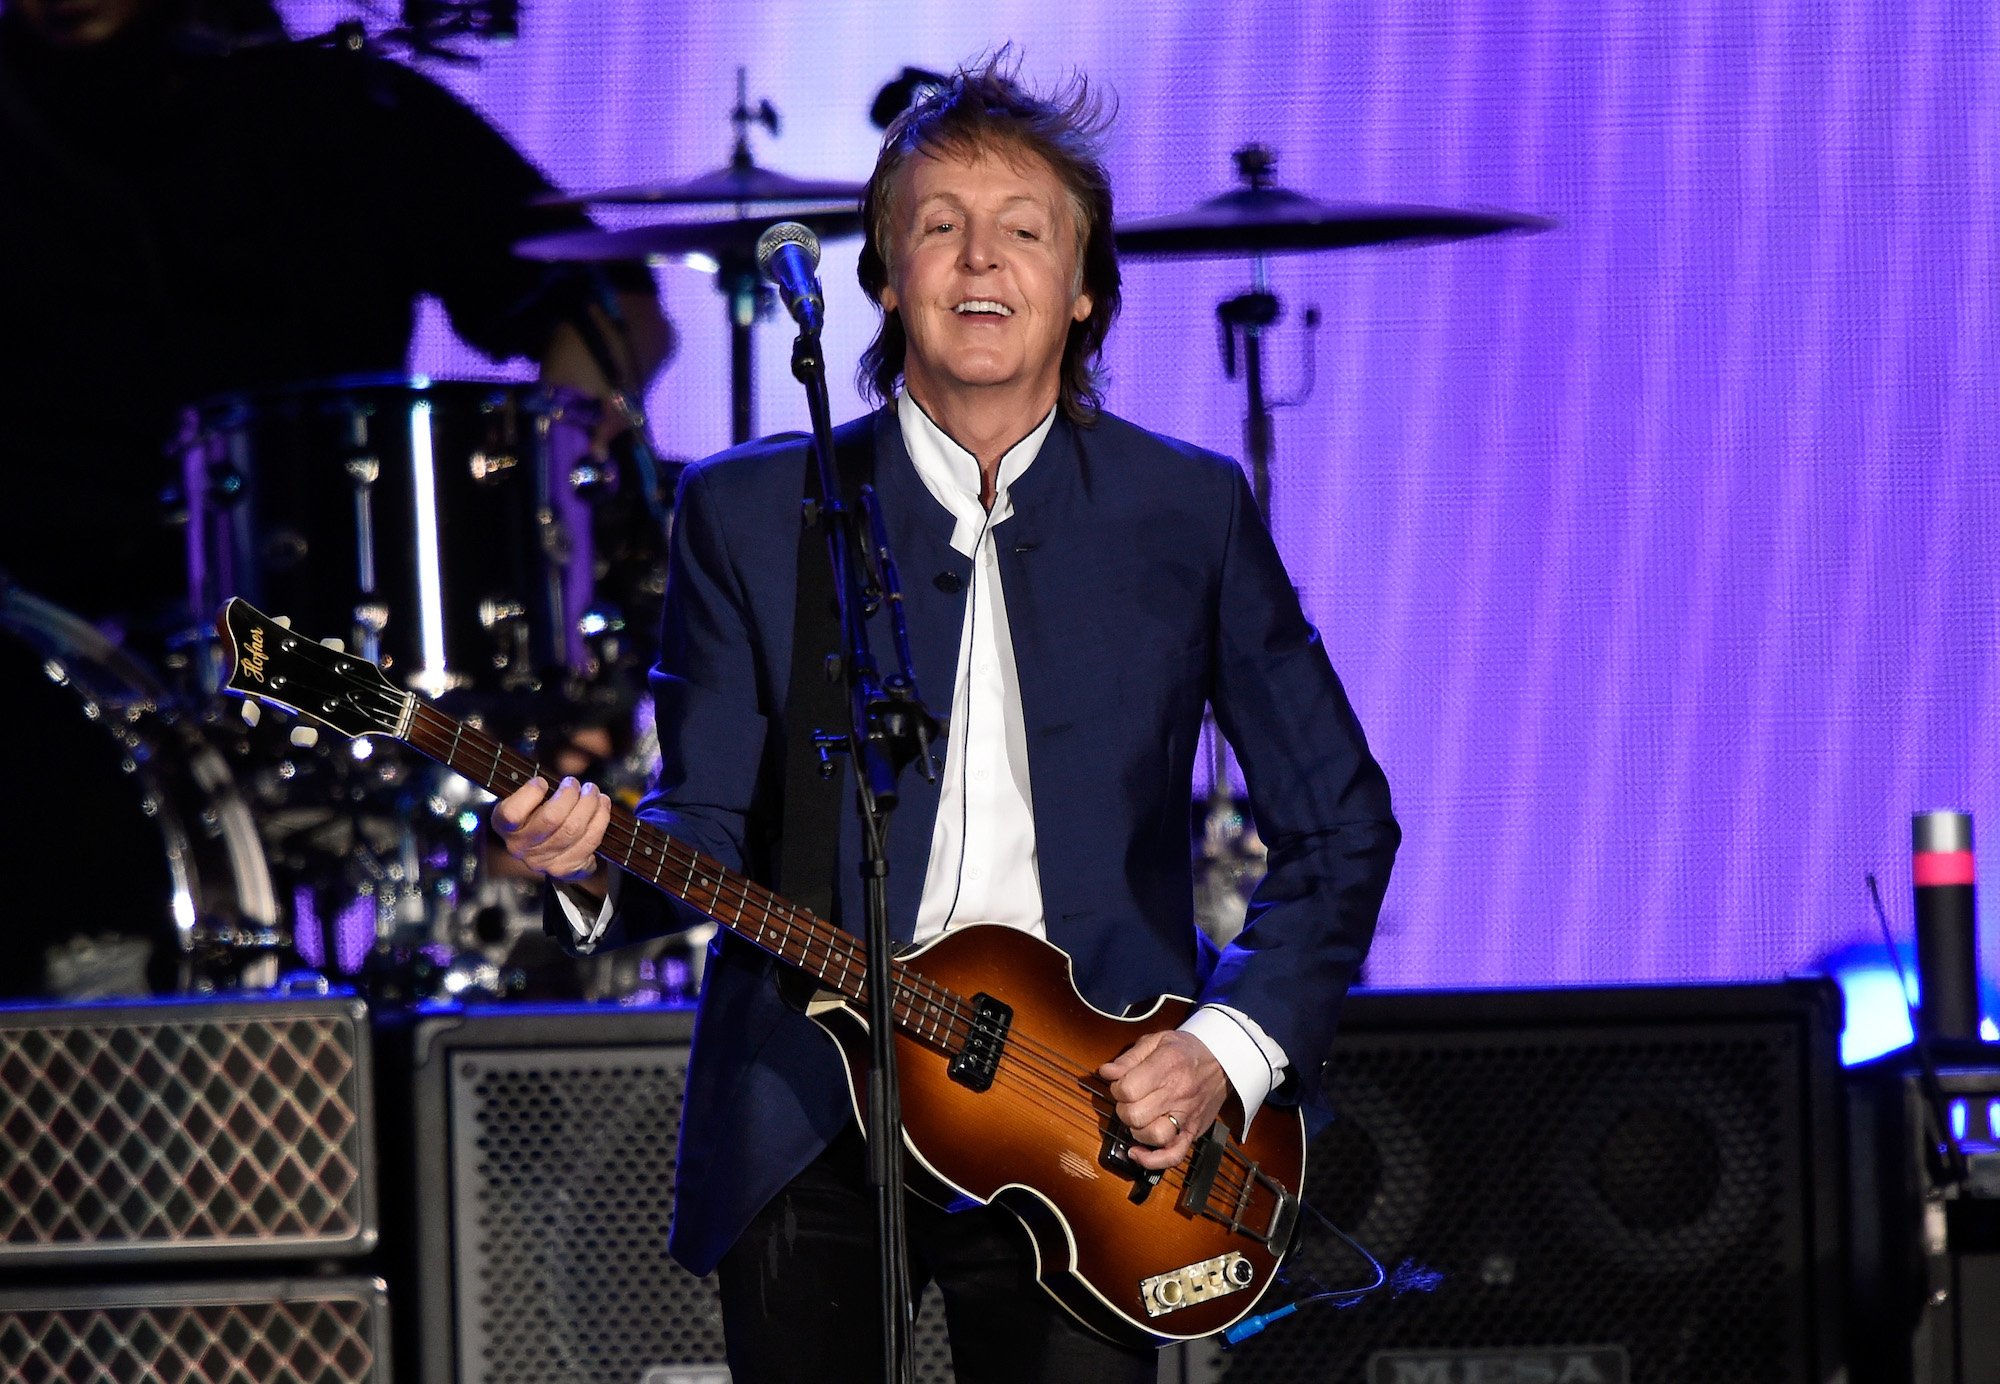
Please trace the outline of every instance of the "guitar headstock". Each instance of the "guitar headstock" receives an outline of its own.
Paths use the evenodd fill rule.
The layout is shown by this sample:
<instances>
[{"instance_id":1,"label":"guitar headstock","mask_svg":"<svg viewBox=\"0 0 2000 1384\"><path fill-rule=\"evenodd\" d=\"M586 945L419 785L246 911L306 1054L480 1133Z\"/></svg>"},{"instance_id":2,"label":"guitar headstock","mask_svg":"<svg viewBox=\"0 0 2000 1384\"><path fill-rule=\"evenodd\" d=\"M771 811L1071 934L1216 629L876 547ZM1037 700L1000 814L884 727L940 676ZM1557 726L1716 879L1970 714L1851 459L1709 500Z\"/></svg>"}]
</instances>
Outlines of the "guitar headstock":
<instances>
[{"instance_id":1,"label":"guitar headstock","mask_svg":"<svg viewBox=\"0 0 2000 1384\"><path fill-rule=\"evenodd\" d=\"M413 695L396 688L374 664L309 639L237 598L230 599L218 615L217 626L229 662L224 690L292 712L352 739L372 733L396 736L410 713Z\"/></svg>"}]
</instances>

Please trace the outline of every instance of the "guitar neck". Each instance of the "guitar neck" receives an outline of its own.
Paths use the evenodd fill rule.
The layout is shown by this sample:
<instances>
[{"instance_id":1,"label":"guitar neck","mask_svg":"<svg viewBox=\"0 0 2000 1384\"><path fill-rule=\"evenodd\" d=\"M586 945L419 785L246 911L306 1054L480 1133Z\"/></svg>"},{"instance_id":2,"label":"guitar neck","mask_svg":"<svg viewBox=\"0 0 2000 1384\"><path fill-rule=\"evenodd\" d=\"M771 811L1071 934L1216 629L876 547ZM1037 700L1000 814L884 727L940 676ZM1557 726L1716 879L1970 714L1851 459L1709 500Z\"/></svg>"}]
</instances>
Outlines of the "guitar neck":
<instances>
[{"instance_id":1,"label":"guitar neck","mask_svg":"<svg viewBox=\"0 0 2000 1384\"><path fill-rule=\"evenodd\" d=\"M852 1001L865 1000L865 957L860 944L847 933L687 845L614 803L598 856L686 904L764 950L812 976ZM531 760L411 695L407 723L396 738L497 795L508 795L536 776L553 783ZM898 995L899 1019L904 996Z\"/></svg>"}]
</instances>

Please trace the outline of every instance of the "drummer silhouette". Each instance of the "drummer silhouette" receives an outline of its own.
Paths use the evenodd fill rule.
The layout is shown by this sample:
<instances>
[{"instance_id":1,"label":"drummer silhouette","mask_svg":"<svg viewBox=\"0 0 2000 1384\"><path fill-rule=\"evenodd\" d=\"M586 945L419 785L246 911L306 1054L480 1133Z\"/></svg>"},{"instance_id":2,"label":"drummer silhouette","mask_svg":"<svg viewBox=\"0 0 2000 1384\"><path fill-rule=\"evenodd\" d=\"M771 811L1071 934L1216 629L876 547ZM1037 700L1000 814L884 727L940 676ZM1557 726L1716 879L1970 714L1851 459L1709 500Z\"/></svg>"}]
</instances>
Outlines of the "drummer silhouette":
<instances>
[{"instance_id":1,"label":"drummer silhouette","mask_svg":"<svg viewBox=\"0 0 2000 1384\"><path fill-rule=\"evenodd\" d=\"M614 384L637 390L667 357L672 339L645 266L533 265L510 253L517 239L590 224L579 211L532 205L550 182L483 119L417 71L364 50L289 40L268 0L7 0L0 16L0 313L9 325L0 354L0 443L9 497L0 512L0 566L24 587L92 619L147 616L182 587L182 538L162 522L161 492L175 479L161 456L181 407L209 395L404 371L418 296L436 295L463 338L493 359L533 358L547 381L603 394Z\"/></svg>"}]
</instances>

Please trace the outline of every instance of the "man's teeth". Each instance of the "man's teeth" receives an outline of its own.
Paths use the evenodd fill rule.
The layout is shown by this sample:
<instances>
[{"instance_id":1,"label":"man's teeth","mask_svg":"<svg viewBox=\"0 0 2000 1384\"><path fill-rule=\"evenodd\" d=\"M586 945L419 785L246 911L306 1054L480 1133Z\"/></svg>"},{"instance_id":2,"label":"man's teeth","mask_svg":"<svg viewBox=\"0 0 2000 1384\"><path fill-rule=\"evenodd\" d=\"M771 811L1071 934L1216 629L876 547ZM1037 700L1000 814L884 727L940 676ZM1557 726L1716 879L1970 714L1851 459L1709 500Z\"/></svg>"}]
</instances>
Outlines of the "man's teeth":
<instances>
[{"instance_id":1,"label":"man's teeth","mask_svg":"<svg viewBox=\"0 0 2000 1384\"><path fill-rule=\"evenodd\" d=\"M955 312L959 314L970 314L974 313L995 314L1005 317L1012 317L1013 311L1005 305L994 300L970 300L957 305Z\"/></svg>"}]
</instances>

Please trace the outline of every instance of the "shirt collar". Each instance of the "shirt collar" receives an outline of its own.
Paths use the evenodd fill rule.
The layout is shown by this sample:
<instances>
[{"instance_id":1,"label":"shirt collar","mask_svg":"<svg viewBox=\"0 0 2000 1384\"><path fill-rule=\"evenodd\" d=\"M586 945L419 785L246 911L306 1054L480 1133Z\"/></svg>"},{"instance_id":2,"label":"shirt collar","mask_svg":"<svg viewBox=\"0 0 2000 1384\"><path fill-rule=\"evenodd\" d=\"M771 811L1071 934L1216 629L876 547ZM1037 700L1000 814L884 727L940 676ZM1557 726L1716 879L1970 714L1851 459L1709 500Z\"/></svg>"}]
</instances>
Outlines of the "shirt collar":
<instances>
[{"instance_id":1,"label":"shirt collar","mask_svg":"<svg viewBox=\"0 0 2000 1384\"><path fill-rule=\"evenodd\" d=\"M1010 486L1025 472L1039 454L1054 424L1055 406L1033 430L1003 456L996 478L994 502L990 513L979 504L980 474L976 457L947 435L906 390L898 397L897 414L906 449L927 490L956 520L951 545L960 554L971 555L981 532L1011 517Z\"/></svg>"}]
</instances>

